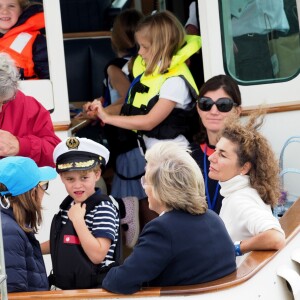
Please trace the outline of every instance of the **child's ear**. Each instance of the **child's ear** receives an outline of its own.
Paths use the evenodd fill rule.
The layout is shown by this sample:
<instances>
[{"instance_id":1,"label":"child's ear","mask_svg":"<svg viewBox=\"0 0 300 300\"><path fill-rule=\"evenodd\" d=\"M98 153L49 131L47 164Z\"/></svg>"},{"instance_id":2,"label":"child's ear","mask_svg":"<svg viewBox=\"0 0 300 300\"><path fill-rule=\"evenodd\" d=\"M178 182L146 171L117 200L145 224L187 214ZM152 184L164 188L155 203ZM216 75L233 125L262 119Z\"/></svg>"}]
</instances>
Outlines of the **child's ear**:
<instances>
[{"instance_id":1,"label":"child's ear","mask_svg":"<svg viewBox=\"0 0 300 300\"><path fill-rule=\"evenodd\" d=\"M95 172L96 178L96 180L99 180L101 176L102 173L101 168L99 171Z\"/></svg>"}]
</instances>

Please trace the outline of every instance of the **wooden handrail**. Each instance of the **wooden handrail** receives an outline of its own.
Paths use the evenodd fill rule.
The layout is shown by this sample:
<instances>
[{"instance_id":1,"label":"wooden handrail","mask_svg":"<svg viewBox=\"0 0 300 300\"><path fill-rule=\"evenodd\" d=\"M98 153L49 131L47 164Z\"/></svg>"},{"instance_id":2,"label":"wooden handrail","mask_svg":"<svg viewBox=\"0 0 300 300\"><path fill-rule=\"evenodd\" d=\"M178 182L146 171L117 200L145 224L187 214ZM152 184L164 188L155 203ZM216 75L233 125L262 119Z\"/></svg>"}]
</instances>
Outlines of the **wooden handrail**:
<instances>
[{"instance_id":1,"label":"wooden handrail","mask_svg":"<svg viewBox=\"0 0 300 300\"><path fill-rule=\"evenodd\" d=\"M289 102L284 104L270 105L265 107L266 109L266 113L275 113L292 111L296 110L300 110L300 104L299 100L294 102ZM54 130L57 131L65 131L70 129L71 123L67 125L65 124L54 124ZM255 106L251 107L243 108L241 115L244 116L250 115L252 113L259 108Z\"/></svg>"},{"instance_id":2,"label":"wooden handrail","mask_svg":"<svg viewBox=\"0 0 300 300\"><path fill-rule=\"evenodd\" d=\"M284 102L286 103L267 105L263 107L266 108L266 113L273 113L286 112L291 111L300 110L300 101L294 101L290 102ZM250 115L252 113L260 107L258 106L248 106L250 107L243 108L241 115L244 116Z\"/></svg>"},{"instance_id":3,"label":"wooden handrail","mask_svg":"<svg viewBox=\"0 0 300 300\"><path fill-rule=\"evenodd\" d=\"M111 32L109 31L96 31L94 32L82 32L68 33L64 33L63 36L64 39L83 38L88 38L105 37L109 37L111 36Z\"/></svg>"},{"instance_id":4,"label":"wooden handrail","mask_svg":"<svg viewBox=\"0 0 300 300\"><path fill-rule=\"evenodd\" d=\"M54 130L55 131L68 131L70 128L70 124L53 124Z\"/></svg>"},{"instance_id":5,"label":"wooden handrail","mask_svg":"<svg viewBox=\"0 0 300 300\"><path fill-rule=\"evenodd\" d=\"M276 251L252 251L235 272L217 280L205 283L195 285L148 288L144 288L140 291L131 296L117 294L113 294L103 289L62 290L35 292L31 292L9 293L9 300L42 299L46 300L51 299L89 299L112 298L126 298L134 296L138 298L147 297L192 295L210 292L218 290L227 289L243 283L248 280L266 265L269 261L273 259L278 252ZM283 216L280 220L281 225L287 237L287 245L296 235L300 234L300 197Z\"/></svg>"}]
</instances>

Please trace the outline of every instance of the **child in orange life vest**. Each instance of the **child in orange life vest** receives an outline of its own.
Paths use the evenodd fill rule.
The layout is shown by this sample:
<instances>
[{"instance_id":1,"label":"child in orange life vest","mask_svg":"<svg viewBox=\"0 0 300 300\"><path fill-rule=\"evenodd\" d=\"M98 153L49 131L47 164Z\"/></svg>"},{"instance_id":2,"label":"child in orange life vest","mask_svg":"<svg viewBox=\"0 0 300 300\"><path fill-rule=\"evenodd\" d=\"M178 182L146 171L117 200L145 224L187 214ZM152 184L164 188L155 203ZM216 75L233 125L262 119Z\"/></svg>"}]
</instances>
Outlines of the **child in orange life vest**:
<instances>
[{"instance_id":1,"label":"child in orange life vest","mask_svg":"<svg viewBox=\"0 0 300 300\"><path fill-rule=\"evenodd\" d=\"M20 69L21 79L32 79L36 78L43 79L49 79L49 74L48 59L46 43L46 37L40 32L45 28L44 19L43 6L39 3L32 3L28 0L0 0L0 51L8 53L14 60L19 69Z\"/></svg>"}]
</instances>

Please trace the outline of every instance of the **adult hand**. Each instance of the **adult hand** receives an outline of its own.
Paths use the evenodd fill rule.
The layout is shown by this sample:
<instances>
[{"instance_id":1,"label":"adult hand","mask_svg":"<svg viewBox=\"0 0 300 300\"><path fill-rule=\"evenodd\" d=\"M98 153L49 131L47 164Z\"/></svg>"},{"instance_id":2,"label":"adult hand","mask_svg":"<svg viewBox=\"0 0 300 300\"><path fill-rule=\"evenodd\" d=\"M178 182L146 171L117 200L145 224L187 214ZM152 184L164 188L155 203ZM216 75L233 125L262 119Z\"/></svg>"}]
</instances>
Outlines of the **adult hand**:
<instances>
[{"instance_id":1,"label":"adult hand","mask_svg":"<svg viewBox=\"0 0 300 300\"><path fill-rule=\"evenodd\" d=\"M19 142L17 138L9 132L4 130L1 130L0 128L0 156L5 157L10 156L14 156L18 154L19 152Z\"/></svg>"},{"instance_id":2,"label":"adult hand","mask_svg":"<svg viewBox=\"0 0 300 300\"><path fill-rule=\"evenodd\" d=\"M84 218L86 211L86 204L81 205L81 203L77 203L73 205L72 205L68 212L68 216L70 220L74 223L74 221L79 220L84 220Z\"/></svg>"}]
</instances>

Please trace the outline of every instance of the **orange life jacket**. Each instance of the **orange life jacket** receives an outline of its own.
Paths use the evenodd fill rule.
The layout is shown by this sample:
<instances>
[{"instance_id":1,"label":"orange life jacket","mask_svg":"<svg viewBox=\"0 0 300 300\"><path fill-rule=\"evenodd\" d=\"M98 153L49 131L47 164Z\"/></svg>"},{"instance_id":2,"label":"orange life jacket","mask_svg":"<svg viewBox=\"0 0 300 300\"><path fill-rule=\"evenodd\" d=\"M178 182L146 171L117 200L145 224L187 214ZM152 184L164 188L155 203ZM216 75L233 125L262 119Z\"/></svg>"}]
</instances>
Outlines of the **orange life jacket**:
<instances>
[{"instance_id":1,"label":"orange life jacket","mask_svg":"<svg viewBox=\"0 0 300 300\"><path fill-rule=\"evenodd\" d=\"M33 44L38 34L40 34L39 30L45 27L44 17L44 13L41 12L29 18L24 23L19 26L13 28L6 33L4 35L0 40L0 51L8 53L16 63L17 67L24 70L24 77L28 79L37 77L34 71L34 65L32 52Z\"/></svg>"}]
</instances>

